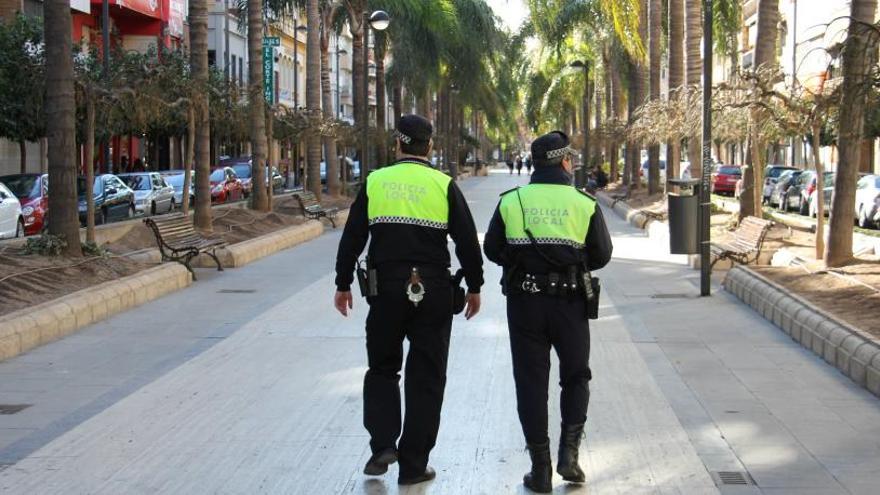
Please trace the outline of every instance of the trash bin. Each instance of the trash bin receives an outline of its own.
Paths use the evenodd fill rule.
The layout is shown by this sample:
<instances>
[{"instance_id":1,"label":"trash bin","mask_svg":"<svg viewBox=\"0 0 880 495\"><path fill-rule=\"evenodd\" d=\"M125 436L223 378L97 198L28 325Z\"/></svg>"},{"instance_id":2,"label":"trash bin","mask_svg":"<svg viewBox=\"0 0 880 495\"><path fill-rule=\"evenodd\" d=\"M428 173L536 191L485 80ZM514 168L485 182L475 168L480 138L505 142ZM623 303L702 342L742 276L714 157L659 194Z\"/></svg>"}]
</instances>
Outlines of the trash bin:
<instances>
[{"instance_id":1,"label":"trash bin","mask_svg":"<svg viewBox=\"0 0 880 495\"><path fill-rule=\"evenodd\" d=\"M669 179L667 183L673 186L678 186L681 192L668 194L668 219L670 239L670 254L699 254L699 195L696 190L700 181L695 179Z\"/></svg>"}]
</instances>

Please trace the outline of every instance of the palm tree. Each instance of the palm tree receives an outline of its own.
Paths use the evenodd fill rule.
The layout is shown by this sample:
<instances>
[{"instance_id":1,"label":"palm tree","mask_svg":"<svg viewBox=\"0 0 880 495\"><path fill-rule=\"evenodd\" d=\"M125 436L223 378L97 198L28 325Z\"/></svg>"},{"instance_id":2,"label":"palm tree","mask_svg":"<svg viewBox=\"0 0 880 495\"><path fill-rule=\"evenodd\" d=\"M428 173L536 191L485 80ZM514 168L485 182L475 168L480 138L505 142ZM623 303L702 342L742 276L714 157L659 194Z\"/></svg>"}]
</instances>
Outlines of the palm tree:
<instances>
[{"instance_id":1,"label":"palm tree","mask_svg":"<svg viewBox=\"0 0 880 495\"><path fill-rule=\"evenodd\" d=\"M341 3L324 0L321 6L320 40L321 62L321 87L322 103L324 119L332 119L336 117L334 111L333 96L330 79L331 69L329 51L331 34L335 32L333 22L341 7ZM328 193L332 196L340 194L339 160L336 139L327 136L324 141L326 160L326 172ZM337 44L336 49L340 50Z\"/></svg>"},{"instance_id":2,"label":"palm tree","mask_svg":"<svg viewBox=\"0 0 880 495\"><path fill-rule=\"evenodd\" d=\"M766 154L766 144L757 131L757 127L753 122L751 136L751 165L744 167L742 176L743 188L740 198L740 219L748 216L761 215L761 208L762 193L756 191L763 182L763 167ZM772 66L776 66L776 52L778 33L779 7L779 0L760 0L758 6L758 26L754 60L756 69ZM760 110L752 110L752 121L756 122L765 117Z\"/></svg>"},{"instance_id":3,"label":"palm tree","mask_svg":"<svg viewBox=\"0 0 880 495\"><path fill-rule=\"evenodd\" d=\"M838 143L840 154L829 226L829 240L824 256L827 267L840 267L852 258L855 188L862 145L871 61L876 57L877 39L873 24L877 10L877 0L852 0L849 30L843 53L843 84L841 94Z\"/></svg>"},{"instance_id":4,"label":"palm tree","mask_svg":"<svg viewBox=\"0 0 880 495\"><path fill-rule=\"evenodd\" d=\"M668 44L669 93L671 97L674 91L680 90L684 80L684 27L685 17L684 0L669 0L668 9L668 27L669 31ZM680 150L681 143L677 140L668 142L667 161L666 169L668 178L677 178L679 174Z\"/></svg>"},{"instance_id":5,"label":"palm tree","mask_svg":"<svg viewBox=\"0 0 880 495\"><path fill-rule=\"evenodd\" d=\"M660 96L660 79L662 48L661 13L661 0L649 0L649 54L650 96L650 100L658 100ZM648 150L649 165L648 170L648 193L653 194L659 191L659 159L660 149L659 145L651 145Z\"/></svg>"},{"instance_id":6,"label":"palm tree","mask_svg":"<svg viewBox=\"0 0 880 495\"><path fill-rule=\"evenodd\" d=\"M63 253L69 256L82 256L79 232L76 157L76 110L73 66L70 3L66 0L47 0L44 5L44 36L46 47L46 107L49 172L49 179L52 186L52 193L49 198L49 206L52 216L49 225L49 232L64 239L67 243ZM86 167L93 167L90 162Z\"/></svg>"},{"instance_id":7,"label":"palm tree","mask_svg":"<svg viewBox=\"0 0 880 495\"><path fill-rule=\"evenodd\" d=\"M320 41L321 15L319 5L319 0L307 0L307 22L309 27L307 39L306 82L306 99L307 111L312 118L322 116L321 103L321 64ZM316 195L320 200L321 194L320 164L322 156L322 145L320 136L313 132L307 135L307 189Z\"/></svg>"},{"instance_id":8,"label":"palm tree","mask_svg":"<svg viewBox=\"0 0 880 495\"><path fill-rule=\"evenodd\" d=\"M201 91L193 91L196 101L194 115L196 123L194 148L195 152L195 202L194 225L204 231L210 232L212 228L211 197L210 184L210 131L207 96ZM191 43L191 70L197 87L207 88L208 76L208 23L207 0L191 0L189 6L189 16Z\"/></svg>"},{"instance_id":9,"label":"palm tree","mask_svg":"<svg viewBox=\"0 0 880 495\"><path fill-rule=\"evenodd\" d=\"M267 211L269 207L268 193L266 185L265 172L267 143L263 79L262 73L263 67L263 0L247 0L247 24L249 95L249 132L252 149L252 208L259 211ZM196 174L197 181L200 174Z\"/></svg>"},{"instance_id":10,"label":"palm tree","mask_svg":"<svg viewBox=\"0 0 880 495\"><path fill-rule=\"evenodd\" d=\"M701 43L702 35L702 10L701 6L702 0L685 0L685 18L686 84L689 89L699 88L701 84L702 66ZM693 135L688 138L688 157L692 177L699 178L702 174L702 159L700 135Z\"/></svg>"}]
</instances>

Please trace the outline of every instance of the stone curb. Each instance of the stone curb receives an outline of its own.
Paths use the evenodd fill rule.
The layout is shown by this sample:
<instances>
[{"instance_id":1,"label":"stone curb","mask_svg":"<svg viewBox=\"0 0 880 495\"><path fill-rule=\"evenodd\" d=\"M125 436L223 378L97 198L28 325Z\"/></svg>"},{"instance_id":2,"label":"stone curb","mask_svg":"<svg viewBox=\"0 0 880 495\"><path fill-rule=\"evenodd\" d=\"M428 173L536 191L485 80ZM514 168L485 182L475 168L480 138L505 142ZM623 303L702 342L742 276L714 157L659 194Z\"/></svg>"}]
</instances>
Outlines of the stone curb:
<instances>
[{"instance_id":1,"label":"stone curb","mask_svg":"<svg viewBox=\"0 0 880 495\"><path fill-rule=\"evenodd\" d=\"M880 397L880 344L868 334L813 306L807 301L746 267L737 266L729 272L724 282L725 289L733 294L806 348L810 350L876 396Z\"/></svg>"},{"instance_id":2,"label":"stone curb","mask_svg":"<svg viewBox=\"0 0 880 495\"><path fill-rule=\"evenodd\" d=\"M636 228L647 230L651 223L663 223L656 220L652 219L640 211L632 208L623 201L616 201L606 193L600 191L595 195L600 203L610 208L621 217Z\"/></svg>"},{"instance_id":3,"label":"stone curb","mask_svg":"<svg viewBox=\"0 0 880 495\"><path fill-rule=\"evenodd\" d=\"M186 287L192 283L191 275L183 266L176 263L170 263L148 269L127 277L103 283L32 307L19 310L0 317L0 361L16 356L36 347L57 340L86 326Z\"/></svg>"}]
</instances>

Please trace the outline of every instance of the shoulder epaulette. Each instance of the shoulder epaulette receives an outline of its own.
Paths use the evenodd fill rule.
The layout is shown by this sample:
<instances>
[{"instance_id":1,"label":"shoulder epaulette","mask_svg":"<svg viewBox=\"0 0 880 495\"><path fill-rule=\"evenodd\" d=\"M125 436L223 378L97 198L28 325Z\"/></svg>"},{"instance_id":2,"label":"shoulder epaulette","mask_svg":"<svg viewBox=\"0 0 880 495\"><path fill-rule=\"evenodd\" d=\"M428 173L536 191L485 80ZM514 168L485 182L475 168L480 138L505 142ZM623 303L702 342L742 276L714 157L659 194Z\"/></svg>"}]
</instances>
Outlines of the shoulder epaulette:
<instances>
[{"instance_id":1,"label":"shoulder epaulette","mask_svg":"<svg viewBox=\"0 0 880 495\"><path fill-rule=\"evenodd\" d=\"M501 193L500 196L503 196L507 194L518 190L519 188L519 186L516 187L511 189L510 189Z\"/></svg>"}]
</instances>

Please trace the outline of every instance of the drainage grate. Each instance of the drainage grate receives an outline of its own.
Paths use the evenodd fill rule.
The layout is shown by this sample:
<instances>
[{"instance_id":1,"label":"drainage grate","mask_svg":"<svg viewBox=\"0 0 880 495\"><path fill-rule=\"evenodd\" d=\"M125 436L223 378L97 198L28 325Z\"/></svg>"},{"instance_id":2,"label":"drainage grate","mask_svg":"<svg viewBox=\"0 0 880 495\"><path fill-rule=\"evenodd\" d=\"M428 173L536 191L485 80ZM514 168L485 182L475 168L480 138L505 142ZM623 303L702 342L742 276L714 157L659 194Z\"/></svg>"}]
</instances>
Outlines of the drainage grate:
<instances>
[{"instance_id":1,"label":"drainage grate","mask_svg":"<svg viewBox=\"0 0 880 495\"><path fill-rule=\"evenodd\" d=\"M729 485L755 485L755 482L747 472L733 471L719 471L712 473L716 486Z\"/></svg>"},{"instance_id":2,"label":"drainage grate","mask_svg":"<svg viewBox=\"0 0 880 495\"><path fill-rule=\"evenodd\" d=\"M692 297L691 295L682 293L659 293L651 296L652 299L683 299Z\"/></svg>"},{"instance_id":3,"label":"drainage grate","mask_svg":"<svg viewBox=\"0 0 880 495\"><path fill-rule=\"evenodd\" d=\"M254 293L257 291L253 289L222 289L224 290L219 290L218 293L225 294L249 294Z\"/></svg>"},{"instance_id":4,"label":"drainage grate","mask_svg":"<svg viewBox=\"0 0 880 495\"><path fill-rule=\"evenodd\" d=\"M31 404L0 404L0 415L12 415L17 413L31 406Z\"/></svg>"}]
</instances>

